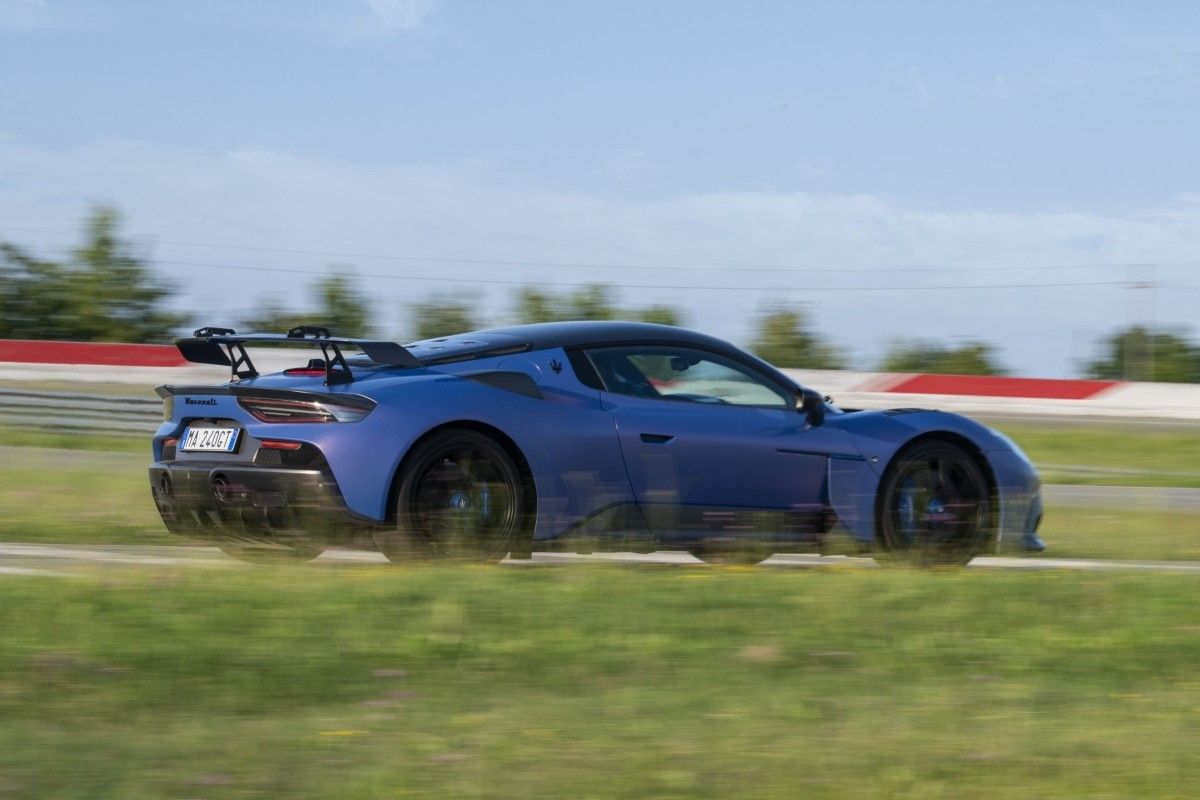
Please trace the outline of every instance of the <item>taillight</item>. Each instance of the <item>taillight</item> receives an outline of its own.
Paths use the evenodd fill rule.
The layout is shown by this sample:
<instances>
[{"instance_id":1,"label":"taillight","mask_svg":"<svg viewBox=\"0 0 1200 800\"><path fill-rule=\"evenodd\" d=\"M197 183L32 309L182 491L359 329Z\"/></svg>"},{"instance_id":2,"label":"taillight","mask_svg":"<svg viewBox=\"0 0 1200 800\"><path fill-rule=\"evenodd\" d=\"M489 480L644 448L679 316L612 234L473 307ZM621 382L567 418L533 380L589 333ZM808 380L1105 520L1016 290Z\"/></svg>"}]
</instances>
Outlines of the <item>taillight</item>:
<instances>
[{"instance_id":1,"label":"taillight","mask_svg":"<svg viewBox=\"0 0 1200 800\"><path fill-rule=\"evenodd\" d=\"M260 440L259 445L260 449L291 451L297 451L302 447L302 443L293 441L273 440Z\"/></svg>"},{"instance_id":2,"label":"taillight","mask_svg":"<svg viewBox=\"0 0 1200 800\"><path fill-rule=\"evenodd\" d=\"M374 406L344 404L327 401L305 401L267 397L241 396L238 400L239 405L259 421L270 423L313 423L356 422L368 415Z\"/></svg>"},{"instance_id":3,"label":"taillight","mask_svg":"<svg viewBox=\"0 0 1200 800\"><path fill-rule=\"evenodd\" d=\"M288 376L299 377L320 377L324 378L328 375L324 359L310 359L306 367L299 367L286 369L283 374Z\"/></svg>"}]
</instances>

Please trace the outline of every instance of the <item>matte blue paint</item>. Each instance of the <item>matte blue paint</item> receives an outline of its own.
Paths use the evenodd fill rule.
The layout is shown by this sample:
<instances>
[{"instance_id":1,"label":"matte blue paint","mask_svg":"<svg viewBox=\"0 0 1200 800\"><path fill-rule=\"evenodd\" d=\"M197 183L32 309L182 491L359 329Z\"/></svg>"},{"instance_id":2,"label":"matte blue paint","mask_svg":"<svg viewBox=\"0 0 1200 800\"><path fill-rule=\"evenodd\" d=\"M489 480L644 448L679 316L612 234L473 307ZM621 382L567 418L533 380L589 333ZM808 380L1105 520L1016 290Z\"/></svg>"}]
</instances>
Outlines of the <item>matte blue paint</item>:
<instances>
[{"instance_id":1,"label":"matte blue paint","mask_svg":"<svg viewBox=\"0 0 1200 800\"><path fill-rule=\"evenodd\" d=\"M379 368L353 362L354 382L326 387L321 378L274 374L238 382L241 387L306 390L370 397L378 406L363 420L352 423L280 424L259 422L242 409L233 396L212 395L217 405L190 406L177 399L173 419L162 424L153 443L157 459L164 438L177 435L194 418L231 419L244 426L247 436L307 442L323 452L349 511L370 521L385 522L390 512L393 484L413 443L437 428L466 424L493 428L511 440L529 466L537 494L535 540L556 539L604 510L623 505L651 512L657 506L788 511L829 508L852 536L869 545L875 538L875 502L881 476L898 451L916 438L932 434L959 438L981 453L996 481L1001 507L999 545L1005 549L1021 546L1040 487L1034 466L1006 440L974 421L945 412L843 412L830 405L824 424L814 428L795 410L683 402L612 394L585 385L573 371L566 348L589 345L649 343L687 345L738 360L793 395L800 388L774 368L724 342L677 328L637 323L559 323L485 331L407 346L429 365L421 369ZM491 369L524 372L536 381L541 399L491 387L459 375ZM438 364L436 358L477 355L491 346L524 344L528 350Z\"/></svg>"}]
</instances>

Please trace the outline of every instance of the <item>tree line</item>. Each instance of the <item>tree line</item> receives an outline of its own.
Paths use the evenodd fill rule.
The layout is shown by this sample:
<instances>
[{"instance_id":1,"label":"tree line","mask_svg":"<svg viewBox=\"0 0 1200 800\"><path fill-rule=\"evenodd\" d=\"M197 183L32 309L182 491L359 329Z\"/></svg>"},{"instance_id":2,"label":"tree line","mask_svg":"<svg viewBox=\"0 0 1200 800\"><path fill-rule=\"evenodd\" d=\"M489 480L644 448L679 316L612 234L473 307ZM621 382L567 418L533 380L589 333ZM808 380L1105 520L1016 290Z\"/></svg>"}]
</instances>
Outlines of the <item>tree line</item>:
<instances>
[{"instance_id":1,"label":"tree line","mask_svg":"<svg viewBox=\"0 0 1200 800\"><path fill-rule=\"evenodd\" d=\"M119 234L120 217L114 209L102 206L86 220L82 243L61 260L44 259L13 243L0 241L0 338L128 342L168 341L193 321L169 307L176 289L156 275L147 256ZM1157 330L1134 325L1114 332L1103 341L1101 357L1085 365L1088 377L1145 381L1200 382L1200 346L1179 330ZM353 275L344 271L317 278L309 287L311 302L307 311L289 310L279 298L267 297L236 326L241 330L282 331L297 324L321 324L344 336L368 336L374 333L368 301ZM596 283L559 294L528 286L515 292L511 316L518 324L577 319L625 319L676 325L687 323L680 310L664 305L628 307L619 304L615 287ZM819 335L803 307L779 305L764 309L755 320L751 351L778 366L814 369L847 369L846 354ZM1007 373L990 344L974 341L952 345L928 340L902 340L895 342L876 366L880 371L999 375ZM408 305L410 339L433 338L488 326L479 309L479 296L468 294L435 294Z\"/></svg>"}]
</instances>

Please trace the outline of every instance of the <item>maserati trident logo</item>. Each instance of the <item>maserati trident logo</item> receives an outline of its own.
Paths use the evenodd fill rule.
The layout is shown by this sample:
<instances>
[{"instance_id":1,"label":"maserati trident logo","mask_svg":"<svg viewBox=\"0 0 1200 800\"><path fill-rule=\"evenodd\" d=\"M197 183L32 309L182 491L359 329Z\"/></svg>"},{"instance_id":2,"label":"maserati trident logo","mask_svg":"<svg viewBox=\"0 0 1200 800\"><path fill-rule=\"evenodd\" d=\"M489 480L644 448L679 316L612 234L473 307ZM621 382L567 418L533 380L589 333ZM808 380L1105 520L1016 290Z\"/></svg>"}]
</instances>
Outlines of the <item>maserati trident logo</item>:
<instances>
[{"instance_id":1,"label":"maserati trident logo","mask_svg":"<svg viewBox=\"0 0 1200 800\"><path fill-rule=\"evenodd\" d=\"M185 405L201 405L216 406L217 402L215 398L200 399L196 399L185 396L184 401Z\"/></svg>"}]
</instances>

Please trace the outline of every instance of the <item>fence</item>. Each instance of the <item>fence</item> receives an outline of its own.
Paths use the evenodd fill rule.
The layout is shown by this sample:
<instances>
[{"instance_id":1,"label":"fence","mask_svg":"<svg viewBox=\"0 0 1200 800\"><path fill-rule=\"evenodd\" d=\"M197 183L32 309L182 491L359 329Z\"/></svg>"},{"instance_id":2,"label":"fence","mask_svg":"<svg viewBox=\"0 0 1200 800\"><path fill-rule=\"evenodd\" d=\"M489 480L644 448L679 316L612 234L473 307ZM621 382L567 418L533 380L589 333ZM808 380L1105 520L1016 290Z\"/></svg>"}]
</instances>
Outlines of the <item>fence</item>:
<instances>
[{"instance_id":1,"label":"fence","mask_svg":"<svg viewBox=\"0 0 1200 800\"><path fill-rule=\"evenodd\" d=\"M150 436L161 421L162 400L150 398L72 393L0 389L0 424L28 429L99 433L134 436Z\"/></svg>"},{"instance_id":2,"label":"fence","mask_svg":"<svg viewBox=\"0 0 1200 800\"><path fill-rule=\"evenodd\" d=\"M161 383L211 385L228 381L228 367L187 364L172 346L0 340L0 381L8 386L0 391L0 423L8 425L23 423L33 427L137 434L151 431L158 416L159 402L148 396L150 388ZM784 370L798 382L832 395L841 406L851 408L925 407L988 417L1018 417L1139 419L1189 423L1200 422L1200 384L1163 384L973 376L908 375L830 371ZM255 364L265 373L299 365L294 352L252 347ZM141 397L118 397L92 394L88 387L137 387L146 393ZM78 394L37 391L37 383L60 382L79 389Z\"/></svg>"}]
</instances>

